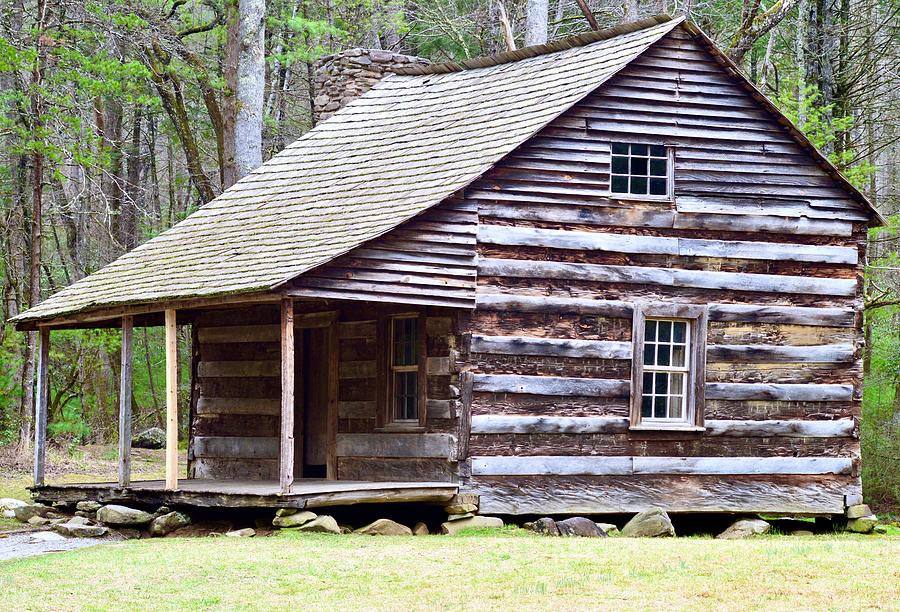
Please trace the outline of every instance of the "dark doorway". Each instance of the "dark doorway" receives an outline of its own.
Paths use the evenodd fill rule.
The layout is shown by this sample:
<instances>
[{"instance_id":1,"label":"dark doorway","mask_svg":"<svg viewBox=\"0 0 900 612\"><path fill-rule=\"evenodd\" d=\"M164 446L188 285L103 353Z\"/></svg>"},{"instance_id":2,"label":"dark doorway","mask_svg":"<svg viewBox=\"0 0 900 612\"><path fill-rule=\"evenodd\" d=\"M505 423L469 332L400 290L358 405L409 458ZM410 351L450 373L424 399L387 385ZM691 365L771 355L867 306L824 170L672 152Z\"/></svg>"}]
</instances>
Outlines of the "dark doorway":
<instances>
[{"instance_id":1,"label":"dark doorway","mask_svg":"<svg viewBox=\"0 0 900 612\"><path fill-rule=\"evenodd\" d=\"M296 389L295 396L295 463L294 472L296 478L326 478L327 472L328 413L329 399L329 337L330 329L326 327L296 329L295 336Z\"/></svg>"}]
</instances>

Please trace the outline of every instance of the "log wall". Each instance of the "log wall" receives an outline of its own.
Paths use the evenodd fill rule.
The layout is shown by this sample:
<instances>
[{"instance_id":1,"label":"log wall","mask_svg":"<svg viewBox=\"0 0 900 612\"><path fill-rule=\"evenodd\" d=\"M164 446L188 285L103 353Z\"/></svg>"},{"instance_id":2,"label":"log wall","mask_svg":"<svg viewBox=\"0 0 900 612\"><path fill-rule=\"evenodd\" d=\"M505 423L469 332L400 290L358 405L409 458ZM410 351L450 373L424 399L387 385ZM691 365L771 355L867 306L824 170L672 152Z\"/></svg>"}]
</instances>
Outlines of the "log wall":
<instances>
[{"instance_id":1,"label":"log wall","mask_svg":"<svg viewBox=\"0 0 900 612\"><path fill-rule=\"evenodd\" d=\"M860 494L858 423L861 391L861 315L862 259L868 215L698 42L678 28L595 93L581 101L465 191L465 198L479 208L477 309L465 319L465 368L473 377L465 482L480 495L482 512L515 513L632 512L655 504L674 511L843 512L844 496ZM632 304L643 301L708 305L705 432L629 431ZM674 202L646 201L609 197L610 142L674 146Z\"/></svg>"},{"instance_id":2,"label":"log wall","mask_svg":"<svg viewBox=\"0 0 900 612\"><path fill-rule=\"evenodd\" d=\"M375 315L383 305L333 302L310 305L296 302L295 324L321 313L338 312L338 386L336 436L334 447L338 480L449 481L456 480L457 418L460 402L456 361L457 345L454 314L452 310L412 306L401 308L405 312L420 312L426 321L426 426L410 432L378 431L376 415L377 371L377 331ZM202 312L195 320L196 337L194 390L188 472L192 478L239 478L269 480L278 478L280 421L280 373L279 314L276 306ZM302 388L303 380L297 380L297 389Z\"/></svg>"}]
</instances>

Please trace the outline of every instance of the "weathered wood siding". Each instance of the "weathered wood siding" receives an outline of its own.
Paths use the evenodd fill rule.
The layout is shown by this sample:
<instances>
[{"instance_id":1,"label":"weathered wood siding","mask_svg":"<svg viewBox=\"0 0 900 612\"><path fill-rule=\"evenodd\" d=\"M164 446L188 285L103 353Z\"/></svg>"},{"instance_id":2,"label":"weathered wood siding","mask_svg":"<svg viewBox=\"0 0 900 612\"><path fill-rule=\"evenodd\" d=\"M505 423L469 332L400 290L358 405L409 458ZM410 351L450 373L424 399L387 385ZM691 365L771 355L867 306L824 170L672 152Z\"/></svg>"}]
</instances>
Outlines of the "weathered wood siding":
<instances>
[{"instance_id":1,"label":"weathered wood siding","mask_svg":"<svg viewBox=\"0 0 900 612\"><path fill-rule=\"evenodd\" d=\"M456 358L457 347L453 311L439 308L419 308L420 316L425 316L427 362L426 420L424 429L413 432L378 431L377 423L377 321L373 316L379 307L373 304L359 307L344 307L339 327L340 349L339 420L337 440L338 474L340 479L356 480L431 481L456 481L457 416L459 407Z\"/></svg>"},{"instance_id":2,"label":"weathered wood siding","mask_svg":"<svg viewBox=\"0 0 900 612\"><path fill-rule=\"evenodd\" d=\"M475 248L477 216L475 204L451 199L382 236L347 254L296 279L293 283L292 296L314 297L470 308L474 306L476 278Z\"/></svg>"},{"instance_id":3,"label":"weathered wood siding","mask_svg":"<svg viewBox=\"0 0 900 612\"><path fill-rule=\"evenodd\" d=\"M377 330L374 316L379 305L337 301L315 306L328 314L338 312L338 394L335 450L338 480L456 481L459 398L454 311L443 308L410 306L409 311L420 312L425 318L427 360L426 427L414 432L378 431L376 425L376 392ZM227 478L278 479L280 420L280 373L279 314L276 306L247 309L207 311L195 320L196 344L194 394L188 473L194 478ZM297 301L295 323L299 325L317 315Z\"/></svg>"},{"instance_id":4,"label":"weathered wood siding","mask_svg":"<svg viewBox=\"0 0 900 612\"><path fill-rule=\"evenodd\" d=\"M278 306L263 306L249 309L210 310L198 316L194 324L196 339L194 394L196 399L192 417L189 453L189 476L195 478L239 478L269 480L278 480L278 469L280 418L280 337Z\"/></svg>"},{"instance_id":5,"label":"weathered wood siding","mask_svg":"<svg viewBox=\"0 0 900 612\"><path fill-rule=\"evenodd\" d=\"M465 368L474 374L466 482L482 496L482 511L515 513L626 512L658 505L677 511L841 512L846 494L859 494L857 425L861 390L860 299L865 228L868 215L705 50L680 28L645 53L611 81L563 115L465 191L466 200L478 205L478 306L462 326L467 335ZM628 431L632 305L640 300L709 305L705 433ZM650 202L609 197L610 142L661 144L674 147L674 202Z\"/></svg>"}]
</instances>

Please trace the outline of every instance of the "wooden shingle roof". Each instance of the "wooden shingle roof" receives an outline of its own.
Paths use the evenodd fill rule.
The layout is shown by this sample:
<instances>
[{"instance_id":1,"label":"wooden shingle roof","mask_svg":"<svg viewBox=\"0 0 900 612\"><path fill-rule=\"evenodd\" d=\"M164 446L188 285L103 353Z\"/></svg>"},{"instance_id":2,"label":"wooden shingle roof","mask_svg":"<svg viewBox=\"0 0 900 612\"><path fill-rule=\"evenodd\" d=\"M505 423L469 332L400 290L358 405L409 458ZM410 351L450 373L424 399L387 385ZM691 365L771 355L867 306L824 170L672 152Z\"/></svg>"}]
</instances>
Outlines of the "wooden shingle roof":
<instances>
[{"instance_id":1,"label":"wooden shingle roof","mask_svg":"<svg viewBox=\"0 0 900 612\"><path fill-rule=\"evenodd\" d=\"M575 43L489 62L482 67L389 76L179 224L13 319L18 322L36 321L102 308L268 291L379 236L437 204L475 180L548 123L607 80L683 20L657 17L589 36Z\"/></svg>"}]
</instances>

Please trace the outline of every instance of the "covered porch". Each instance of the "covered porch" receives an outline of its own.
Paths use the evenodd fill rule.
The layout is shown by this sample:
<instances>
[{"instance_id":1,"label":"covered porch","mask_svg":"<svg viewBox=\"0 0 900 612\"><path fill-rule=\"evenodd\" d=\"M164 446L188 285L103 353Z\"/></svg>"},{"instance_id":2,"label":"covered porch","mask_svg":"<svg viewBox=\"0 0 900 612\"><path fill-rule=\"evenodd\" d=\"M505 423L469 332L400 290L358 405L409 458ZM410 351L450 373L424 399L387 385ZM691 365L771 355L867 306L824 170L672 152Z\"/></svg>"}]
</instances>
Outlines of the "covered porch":
<instances>
[{"instance_id":1,"label":"covered porch","mask_svg":"<svg viewBox=\"0 0 900 612\"><path fill-rule=\"evenodd\" d=\"M377 503L445 503L457 493L457 400L453 399L448 351L452 345L452 310L441 308L309 299L280 295L189 304L154 312L147 308L132 308L113 318L102 312L37 326L39 337L33 494L37 500L47 503L89 501L179 506L218 507L306 508ZM121 328L121 373L119 396L118 477L114 482L50 484L46 481L47 417L51 330L74 327ZM132 339L135 327L161 325L165 328L166 411L165 477L157 480L133 480L131 471L132 399ZM416 422L387 423L382 405L391 402L384 380L386 347L392 346L384 334L398 316L418 318L414 370L422 373L415 399L420 411ZM180 325L191 325L193 344L190 366L179 371L177 332ZM187 420L188 464L178 464L180 422L183 441ZM178 397L178 375L190 380L190 399Z\"/></svg>"}]
</instances>

